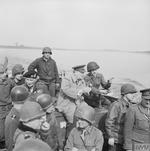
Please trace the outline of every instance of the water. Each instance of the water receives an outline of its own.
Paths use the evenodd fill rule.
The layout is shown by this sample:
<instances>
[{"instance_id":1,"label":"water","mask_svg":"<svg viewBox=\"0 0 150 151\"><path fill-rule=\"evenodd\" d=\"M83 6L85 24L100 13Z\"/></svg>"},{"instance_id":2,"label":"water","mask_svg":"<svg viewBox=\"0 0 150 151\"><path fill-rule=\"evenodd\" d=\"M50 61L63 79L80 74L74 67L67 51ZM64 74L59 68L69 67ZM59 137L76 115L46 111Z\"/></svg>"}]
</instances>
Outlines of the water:
<instances>
[{"instance_id":1,"label":"water","mask_svg":"<svg viewBox=\"0 0 150 151\"><path fill-rule=\"evenodd\" d=\"M142 84L146 87L150 87L150 54L142 53L133 53L123 52L93 51L73 51L57 50L53 50L53 53L52 58L54 58L57 64L59 69L63 69L67 70L71 68L73 66L80 64L86 64L90 61L96 61L100 66L100 72L104 75L106 79L108 79L112 77L119 78L130 79L136 81L137 81ZM27 61L25 66L27 66L30 62L36 58L41 56L41 50L33 50L13 49L0 49L0 53L2 58L6 54L10 60L13 58L18 58L13 60L18 60L17 64L18 63L22 63L21 60ZM10 63L13 64L13 62Z\"/></svg>"}]
</instances>

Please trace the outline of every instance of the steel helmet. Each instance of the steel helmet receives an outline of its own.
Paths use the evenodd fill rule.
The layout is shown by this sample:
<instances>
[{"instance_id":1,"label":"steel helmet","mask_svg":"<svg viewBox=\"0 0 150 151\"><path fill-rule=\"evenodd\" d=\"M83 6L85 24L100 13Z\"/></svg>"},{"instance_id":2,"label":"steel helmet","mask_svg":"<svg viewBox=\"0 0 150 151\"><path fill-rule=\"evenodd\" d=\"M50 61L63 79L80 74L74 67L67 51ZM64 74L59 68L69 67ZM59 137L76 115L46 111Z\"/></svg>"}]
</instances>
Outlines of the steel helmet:
<instances>
[{"instance_id":1,"label":"steel helmet","mask_svg":"<svg viewBox=\"0 0 150 151\"><path fill-rule=\"evenodd\" d=\"M128 84L123 84L121 87L121 95L125 95L129 93L136 93L137 91L135 87L131 84L127 83Z\"/></svg>"},{"instance_id":2,"label":"steel helmet","mask_svg":"<svg viewBox=\"0 0 150 151\"><path fill-rule=\"evenodd\" d=\"M23 103L27 98L29 95L28 89L24 86L15 86L11 91L11 98L13 102L19 102L17 103L22 102Z\"/></svg>"},{"instance_id":3,"label":"steel helmet","mask_svg":"<svg viewBox=\"0 0 150 151\"><path fill-rule=\"evenodd\" d=\"M52 150L47 143L43 142L42 140L38 139L28 138L30 139L27 139L22 142L18 143L15 147L13 151L52 151Z\"/></svg>"},{"instance_id":4,"label":"steel helmet","mask_svg":"<svg viewBox=\"0 0 150 151\"><path fill-rule=\"evenodd\" d=\"M24 67L20 64L16 64L12 69L12 76L16 76L14 75L21 73L23 74L24 71Z\"/></svg>"},{"instance_id":5,"label":"steel helmet","mask_svg":"<svg viewBox=\"0 0 150 151\"><path fill-rule=\"evenodd\" d=\"M85 120L92 124L95 122L95 109L88 105L87 103L83 102L77 107L77 108L75 112L75 116L78 118L84 119Z\"/></svg>"},{"instance_id":6,"label":"steel helmet","mask_svg":"<svg viewBox=\"0 0 150 151\"><path fill-rule=\"evenodd\" d=\"M20 111L20 121L25 122L27 122L33 120L37 118L39 118L45 115L46 114L43 110L39 104L39 103L31 101L26 101L23 105Z\"/></svg>"},{"instance_id":7,"label":"steel helmet","mask_svg":"<svg viewBox=\"0 0 150 151\"><path fill-rule=\"evenodd\" d=\"M53 101L52 97L48 94L41 94L36 98L36 102L38 102L43 109L43 110L47 110L51 105L53 102Z\"/></svg>"},{"instance_id":8,"label":"steel helmet","mask_svg":"<svg viewBox=\"0 0 150 151\"><path fill-rule=\"evenodd\" d=\"M42 54L47 53L53 54L52 53L51 48L48 47L44 47L42 51Z\"/></svg>"},{"instance_id":9,"label":"steel helmet","mask_svg":"<svg viewBox=\"0 0 150 151\"><path fill-rule=\"evenodd\" d=\"M96 62L92 61L93 62L89 62L87 65L87 71L89 72L99 69L99 66Z\"/></svg>"}]
</instances>

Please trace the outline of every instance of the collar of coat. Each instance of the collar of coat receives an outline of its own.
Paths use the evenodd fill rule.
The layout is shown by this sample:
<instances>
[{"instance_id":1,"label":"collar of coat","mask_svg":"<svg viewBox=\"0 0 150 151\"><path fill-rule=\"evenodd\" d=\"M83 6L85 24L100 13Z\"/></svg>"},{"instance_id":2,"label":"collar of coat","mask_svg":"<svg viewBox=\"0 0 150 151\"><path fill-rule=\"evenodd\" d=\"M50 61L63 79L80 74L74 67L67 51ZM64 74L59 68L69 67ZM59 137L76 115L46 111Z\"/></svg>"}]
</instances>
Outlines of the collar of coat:
<instances>
[{"instance_id":1,"label":"collar of coat","mask_svg":"<svg viewBox=\"0 0 150 151\"><path fill-rule=\"evenodd\" d=\"M25 125L21 122L20 122L18 126L18 127L20 130L26 132L24 131L29 131L35 133L37 133L37 130L34 129Z\"/></svg>"},{"instance_id":2,"label":"collar of coat","mask_svg":"<svg viewBox=\"0 0 150 151\"><path fill-rule=\"evenodd\" d=\"M128 108L130 105L131 104L124 99L122 97L121 100L123 106Z\"/></svg>"},{"instance_id":3,"label":"collar of coat","mask_svg":"<svg viewBox=\"0 0 150 151\"><path fill-rule=\"evenodd\" d=\"M51 58L51 57L47 59L43 57L42 56L43 61L47 62L52 59Z\"/></svg>"},{"instance_id":4,"label":"collar of coat","mask_svg":"<svg viewBox=\"0 0 150 151\"><path fill-rule=\"evenodd\" d=\"M138 104L138 107L141 113L143 113L147 118L148 116L149 121L150 119L150 114L148 112L148 108L143 107L141 104Z\"/></svg>"}]
</instances>

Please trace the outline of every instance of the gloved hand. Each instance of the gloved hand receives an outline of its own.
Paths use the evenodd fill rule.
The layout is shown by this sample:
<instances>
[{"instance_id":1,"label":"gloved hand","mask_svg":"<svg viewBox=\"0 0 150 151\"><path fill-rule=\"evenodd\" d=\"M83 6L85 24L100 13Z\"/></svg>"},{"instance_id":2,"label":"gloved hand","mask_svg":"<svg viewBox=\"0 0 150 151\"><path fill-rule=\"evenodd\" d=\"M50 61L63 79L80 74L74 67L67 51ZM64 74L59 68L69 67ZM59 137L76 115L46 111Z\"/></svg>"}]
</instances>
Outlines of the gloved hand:
<instances>
[{"instance_id":1,"label":"gloved hand","mask_svg":"<svg viewBox=\"0 0 150 151\"><path fill-rule=\"evenodd\" d=\"M109 145L114 146L115 141L114 138L109 138L108 143Z\"/></svg>"},{"instance_id":2,"label":"gloved hand","mask_svg":"<svg viewBox=\"0 0 150 151\"><path fill-rule=\"evenodd\" d=\"M109 79L108 82L111 83L113 82L111 81L115 78L113 77Z\"/></svg>"},{"instance_id":3,"label":"gloved hand","mask_svg":"<svg viewBox=\"0 0 150 151\"><path fill-rule=\"evenodd\" d=\"M83 93L88 93L88 95L91 90L91 88L89 87L84 87L83 89L79 90L77 96L82 96Z\"/></svg>"},{"instance_id":4,"label":"gloved hand","mask_svg":"<svg viewBox=\"0 0 150 151\"><path fill-rule=\"evenodd\" d=\"M56 83L55 86L57 91L60 87L60 83Z\"/></svg>"}]
</instances>

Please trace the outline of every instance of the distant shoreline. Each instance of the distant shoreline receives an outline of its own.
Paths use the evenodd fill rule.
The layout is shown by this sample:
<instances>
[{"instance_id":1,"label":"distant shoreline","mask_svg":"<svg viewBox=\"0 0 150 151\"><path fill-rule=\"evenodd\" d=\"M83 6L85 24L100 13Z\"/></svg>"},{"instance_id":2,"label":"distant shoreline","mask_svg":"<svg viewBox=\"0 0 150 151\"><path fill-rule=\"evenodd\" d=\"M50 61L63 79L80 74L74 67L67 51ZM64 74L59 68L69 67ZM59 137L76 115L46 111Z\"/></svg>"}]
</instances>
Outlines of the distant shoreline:
<instances>
[{"instance_id":1,"label":"distant shoreline","mask_svg":"<svg viewBox=\"0 0 150 151\"><path fill-rule=\"evenodd\" d=\"M56 50L71 51L100 51L115 52L121 52L136 53L145 53L150 54L150 51L143 51L129 50L131 51L127 50L121 50L107 49L74 49L70 48L72 49L64 48L53 48L51 49ZM41 47L27 46L22 45L18 46L4 45L0 45L0 48L7 49L36 49L40 50L43 48Z\"/></svg>"},{"instance_id":2,"label":"distant shoreline","mask_svg":"<svg viewBox=\"0 0 150 151\"><path fill-rule=\"evenodd\" d=\"M19 46L14 46L4 45L0 45L0 48L9 49L42 49L41 47L37 47L25 46L21 46L23 45Z\"/></svg>"}]
</instances>

